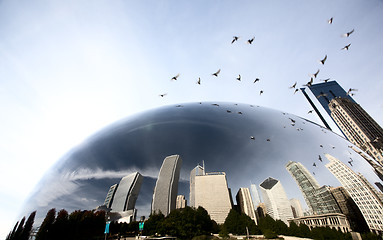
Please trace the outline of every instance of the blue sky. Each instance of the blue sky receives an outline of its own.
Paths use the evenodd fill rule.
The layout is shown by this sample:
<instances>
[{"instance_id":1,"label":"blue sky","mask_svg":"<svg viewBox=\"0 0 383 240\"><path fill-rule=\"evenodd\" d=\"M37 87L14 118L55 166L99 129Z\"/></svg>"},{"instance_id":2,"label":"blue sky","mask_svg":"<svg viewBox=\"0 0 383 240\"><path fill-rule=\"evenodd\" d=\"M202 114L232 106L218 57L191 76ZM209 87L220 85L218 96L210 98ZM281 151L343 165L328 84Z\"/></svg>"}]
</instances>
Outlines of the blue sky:
<instances>
[{"instance_id":1,"label":"blue sky","mask_svg":"<svg viewBox=\"0 0 383 240\"><path fill-rule=\"evenodd\" d=\"M299 87L310 80L310 75L321 69L316 82L328 78L335 80L345 89L354 88L358 89L354 98L379 124L383 126L383 85L382 76L383 2L378 0L300 1L77 1L16 1L6 0L0 2L0 110L2 114L0 129L0 167L2 171L0 185L1 226L0 235L5 235L13 226L23 202L46 170L68 151L93 133L115 121L138 112L169 104L200 101L227 101L254 104L292 113L319 123L319 119L312 114L306 114L311 108L301 93L293 94L293 90L288 88L297 80ZM328 58L324 66L317 62L327 54ZM239 41L230 45L233 35L240 36ZM354 33L347 38L340 36L353 29ZM210 75L219 69L221 73L217 79ZM180 76L176 82L169 80L179 72ZM256 38L251 46L245 42L252 37ZM349 51L339 50L351 42ZM333 25L326 22L330 17L334 17ZM235 79L239 73L243 77L240 82ZM200 76L202 85L195 84ZM253 84L254 78L260 78L259 82ZM163 99L157 95L167 93ZM260 89L265 92L260 96Z\"/></svg>"}]
</instances>

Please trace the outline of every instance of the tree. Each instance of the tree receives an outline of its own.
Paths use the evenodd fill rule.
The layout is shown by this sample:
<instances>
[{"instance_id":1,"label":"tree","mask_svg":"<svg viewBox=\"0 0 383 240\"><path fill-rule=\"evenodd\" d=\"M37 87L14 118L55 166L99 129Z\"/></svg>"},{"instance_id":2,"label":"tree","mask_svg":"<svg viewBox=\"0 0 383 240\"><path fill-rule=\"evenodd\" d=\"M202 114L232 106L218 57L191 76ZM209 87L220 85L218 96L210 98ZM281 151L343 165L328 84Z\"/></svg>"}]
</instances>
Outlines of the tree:
<instances>
[{"instance_id":1,"label":"tree","mask_svg":"<svg viewBox=\"0 0 383 240\"><path fill-rule=\"evenodd\" d=\"M231 209L223 225L223 228L226 232L234 234L243 235L247 234L247 230L248 228L250 234L260 234L260 231L258 227L255 223L250 217L243 213L239 213L233 209Z\"/></svg>"},{"instance_id":2,"label":"tree","mask_svg":"<svg viewBox=\"0 0 383 240\"><path fill-rule=\"evenodd\" d=\"M55 208L53 208L48 211L46 216L42 223L38 232L36 235L36 240L45 240L52 239L54 238L50 237L50 231L53 224L55 220L56 212Z\"/></svg>"},{"instance_id":3,"label":"tree","mask_svg":"<svg viewBox=\"0 0 383 240\"><path fill-rule=\"evenodd\" d=\"M20 240L28 240L32 229L36 213L36 211L35 211L31 213L26 222L23 230L20 237Z\"/></svg>"}]
</instances>

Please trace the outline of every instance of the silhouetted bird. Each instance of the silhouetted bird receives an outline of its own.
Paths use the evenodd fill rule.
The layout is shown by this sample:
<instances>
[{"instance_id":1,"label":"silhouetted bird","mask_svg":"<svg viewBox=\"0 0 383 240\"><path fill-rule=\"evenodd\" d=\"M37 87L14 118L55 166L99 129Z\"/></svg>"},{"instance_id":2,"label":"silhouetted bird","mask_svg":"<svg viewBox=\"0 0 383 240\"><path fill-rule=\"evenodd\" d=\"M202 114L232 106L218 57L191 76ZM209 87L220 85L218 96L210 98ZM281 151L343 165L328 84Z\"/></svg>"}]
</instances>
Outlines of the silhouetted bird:
<instances>
[{"instance_id":1,"label":"silhouetted bird","mask_svg":"<svg viewBox=\"0 0 383 240\"><path fill-rule=\"evenodd\" d=\"M316 167L316 165L317 164L313 163L313 166Z\"/></svg>"},{"instance_id":2,"label":"silhouetted bird","mask_svg":"<svg viewBox=\"0 0 383 240\"><path fill-rule=\"evenodd\" d=\"M327 58L327 55L325 55L324 59L320 60L320 62L323 66Z\"/></svg>"},{"instance_id":3,"label":"silhouetted bird","mask_svg":"<svg viewBox=\"0 0 383 240\"><path fill-rule=\"evenodd\" d=\"M352 161L348 161L348 163L351 165L349 166L353 166L352 163Z\"/></svg>"},{"instance_id":4,"label":"silhouetted bird","mask_svg":"<svg viewBox=\"0 0 383 240\"><path fill-rule=\"evenodd\" d=\"M247 41L248 44L252 44L253 40L254 42L255 37L252 38Z\"/></svg>"},{"instance_id":5,"label":"silhouetted bird","mask_svg":"<svg viewBox=\"0 0 383 240\"><path fill-rule=\"evenodd\" d=\"M331 79L329 78L325 79L320 80L322 81L327 82Z\"/></svg>"},{"instance_id":6,"label":"silhouetted bird","mask_svg":"<svg viewBox=\"0 0 383 240\"><path fill-rule=\"evenodd\" d=\"M352 94L350 93L354 91L359 91L357 89L353 89L351 88L347 91L347 95L348 95Z\"/></svg>"},{"instance_id":7,"label":"silhouetted bird","mask_svg":"<svg viewBox=\"0 0 383 240\"><path fill-rule=\"evenodd\" d=\"M323 148L323 145L320 145L321 148Z\"/></svg>"},{"instance_id":8,"label":"silhouetted bird","mask_svg":"<svg viewBox=\"0 0 383 240\"><path fill-rule=\"evenodd\" d=\"M289 118L293 124L294 122L295 124L295 120L291 118Z\"/></svg>"},{"instance_id":9,"label":"silhouetted bird","mask_svg":"<svg viewBox=\"0 0 383 240\"><path fill-rule=\"evenodd\" d=\"M232 44L240 38L237 36L233 36L233 39L231 43Z\"/></svg>"},{"instance_id":10,"label":"silhouetted bird","mask_svg":"<svg viewBox=\"0 0 383 240\"><path fill-rule=\"evenodd\" d=\"M316 73L312 74L312 75L315 79L320 71L319 68Z\"/></svg>"},{"instance_id":11,"label":"silhouetted bird","mask_svg":"<svg viewBox=\"0 0 383 240\"><path fill-rule=\"evenodd\" d=\"M239 111L238 114L242 114L243 113Z\"/></svg>"},{"instance_id":12,"label":"silhouetted bird","mask_svg":"<svg viewBox=\"0 0 383 240\"><path fill-rule=\"evenodd\" d=\"M219 72L220 74L221 69L219 69L219 70L211 75L218 77Z\"/></svg>"},{"instance_id":13,"label":"silhouetted bird","mask_svg":"<svg viewBox=\"0 0 383 240\"><path fill-rule=\"evenodd\" d=\"M265 140L270 142L272 140L269 139Z\"/></svg>"},{"instance_id":14,"label":"silhouetted bird","mask_svg":"<svg viewBox=\"0 0 383 240\"><path fill-rule=\"evenodd\" d=\"M261 80L258 78L257 77L254 81L255 84L257 82Z\"/></svg>"},{"instance_id":15,"label":"silhouetted bird","mask_svg":"<svg viewBox=\"0 0 383 240\"><path fill-rule=\"evenodd\" d=\"M197 82L198 85L202 84L201 83L201 79L199 78Z\"/></svg>"},{"instance_id":16,"label":"silhouetted bird","mask_svg":"<svg viewBox=\"0 0 383 240\"><path fill-rule=\"evenodd\" d=\"M313 173L314 176L315 174L315 172L311 172Z\"/></svg>"},{"instance_id":17,"label":"silhouetted bird","mask_svg":"<svg viewBox=\"0 0 383 240\"><path fill-rule=\"evenodd\" d=\"M350 30L352 31L346 33L341 36L343 37L349 37L354 31L354 29Z\"/></svg>"},{"instance_id":18,"label":"silhouetted bird","mask_svg":"<svg viewBox=\"0 0 383 240\"><path fill-rule=\"evenodd\" d=\"M351 44L351 43L347 45L340 50L349 50L349 48Z\"/></svg>"},{"instance_id":19,"label":"silhouetted bird","mask_svg":"<svg viewBox=\"0 0 383 240\"><path fill-rule=\"evenodd\" d=\"M313 81L313 78L311 77L309 82L306 84L302 86L308 86L308 87L312 85Z\"/></svg>"},{"instance_id":20,"label":"silhouetted bird","mask_svg":"<svg viewBox=\"0 0 383 240\"><path fill-rule=\"evenodd\" d=\"M292 89L290 88L295 88L297 83L296 81L291 87L288 88Z\"/></svg>"},{"instance_id":21,"label":"silhouetted bird","mask_svg":"<svg viewBox=\"0 0 383 240\"><path fill-rule=\"evenodd\" d=\"M178 105L175 107L183 107L183 105Z\"/></svg>"},{"instance_id":22,"label":"silhouetted bird","mask_svg":"<svg viewBox=\"0 0 383 240\"><path fill-rule=\"evenodd\" d=\"M161 97L163 97L167 95L167 93L166 93L158 95Z\"/></svg>"},{"instance_id":23,"label":"silhouetted bird","mask_svg":"<svg viewBox=\"0 0 383 240\"><path fill-rule=\"evenodd\" d=\"M262 90L260 91L260 95L265 92Z\"/></svg>"},{"instance_id":24,"label":"silhouetted bird","mask_svg":"<svg viewBox=\"0 0 383 240\"><path fill-rule=\"evenodd\" d=\"M171 80L177 80L180 75L181 74L177 74L177 75L171 78Z\"/></svg>"},{"instance_id":25,"label":"silhouetted bird","mask_svg":"<svg viewBox=\"0 0 383 240\"><path fill-rule=\"evenodd\" d=\"M255 140L255 137L253 136L249 137L253 140Z\"/></svg>"},{"instance_id":26,"label":"silhouetted bird","mask_svg":"<svg viewBox=\"0 0 383 240\"><path fill-rule=\"evenodd\" d=\"M318 154L319 158L318 157L319 161L323 162L323 161L320 155L319 156Z\"/></svg>"},{"instance_id":27,"label":"silhouetted bird","mask_svg":"<svg viewBox=\"0 0 383 240\"><path fill-rule=\"evenodd\" d=\"M231 113L231 111L229 110L225 110L228 112L226 113Z\"/></svg>"},{"instance_id":28,"label":"silhouetted bird","mask_svg":"<svg viewBox=\"0 0 383 240\"><path fill-rule=\"evenodd\" d=\"M239 81L241 81L241 76L240 73L236 79Z\"/></svg>"},{"instance_id":29,"label":"silhouetted bird","mask_svg":"<svg viewBox=\"0 0 383 240\"><path fill-rule=\"evenodd\" d=\"M333 20L333 17L331 17L328 21L329 24L332 24Z\"/></svg>"},{"instance_id":30,"label":"silhouetted bird","mask_svg":"<svg viewBox=\"0 0 383 240\"><path fill-rule=\"evenodd\" d=\"M313 112L313 110L310 110L310 112L309 110L307 114L309 114Z\"/></svg>"},{"instance_id":31,"label":"silhouetted bird","mask_svg":"<svg viewBox=\"0 0 383 240\"><path fill-rule=\"evenodd\" d=\"M219 106L219 104L213 103L215 104L211 104L214 106Z\"/></svg>"},{"instance_id":32,"label":"silhouetted bird","mask_svg":"<svg viewBox=\"0 0 383 240\"><path fill-rule=\"evenodd\" d=\"M295 89L294 94L298 91L299 91L299 89Z\"/></svg>"}]
</instances>

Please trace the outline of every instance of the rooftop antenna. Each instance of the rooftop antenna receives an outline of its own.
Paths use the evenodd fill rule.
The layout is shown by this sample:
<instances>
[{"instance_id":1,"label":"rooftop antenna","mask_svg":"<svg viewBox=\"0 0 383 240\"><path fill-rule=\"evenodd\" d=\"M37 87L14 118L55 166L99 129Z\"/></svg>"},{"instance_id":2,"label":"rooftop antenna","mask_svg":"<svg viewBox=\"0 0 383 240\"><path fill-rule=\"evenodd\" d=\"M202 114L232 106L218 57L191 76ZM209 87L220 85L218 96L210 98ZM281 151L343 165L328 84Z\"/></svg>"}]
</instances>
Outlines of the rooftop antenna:
<instances>
[{"instance_id":1,"label":"rooftop antenna","mask_svg":"<svg viewBox=\"0 0 383 240\"><path fill-rule=\"evenodd\" d=\"M202 160L203 164L202 162L203 166L202 167L203 169L203 175L205 175L205 167L204 160Z\"/></svg>"}]
</instances>

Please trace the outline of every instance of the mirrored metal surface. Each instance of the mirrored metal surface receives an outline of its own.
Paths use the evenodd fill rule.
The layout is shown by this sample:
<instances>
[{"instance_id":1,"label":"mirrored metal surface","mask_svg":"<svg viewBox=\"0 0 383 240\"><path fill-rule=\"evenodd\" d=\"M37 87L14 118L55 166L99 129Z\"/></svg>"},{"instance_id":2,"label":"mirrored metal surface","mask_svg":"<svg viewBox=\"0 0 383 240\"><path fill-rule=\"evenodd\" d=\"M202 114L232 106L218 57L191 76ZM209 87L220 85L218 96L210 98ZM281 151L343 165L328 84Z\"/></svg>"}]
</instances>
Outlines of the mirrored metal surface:
<instances>
[{"instance_id":1,"label":"mirrored metal surface","mask_svg":"<svg viewBox=\"0 0 383 240\"><path fill-rule=\"evenodd\" d=\"M349 184L359 184L359 182L350 183L343 172L347 172L350 178L361 175L361 179L367 180L378 198L382 199L381 194L374 183L381 182L372 165L358 153L359 149L340 136L314 123L294 115L257 106L244 104L203 102L169 106L145 112L117 122L96 134L64 156L43 178L25 207L25 212L36 210L41 219L50 208L63 209L70 211L81 209L93 209L103 204L110 187L131 173L138 172L144 177L136 203L137 216L150 215L153 191L164 157L177 154L183 158L178 187L178 194L184 194L189 203L189 186L190 172L204 161L206 172L225 172L228 186L231 190L232 196L236 205L235 196L240 188L250 188L250 184L254 184L258 193L259 201L267 205L274 185L280 194L283 188L288 201L300 203L303 213L298 214L296 207L288 213L288 218L296 218L302 215L317 215L340 211L339 203L334 203L334 193L331 189L342 187L349 188L346 192L350 195L355 194ZM382 226L376 223L376 228ZM330 200L327 195L333 196Z\"/></svg>"}]
</instances>

